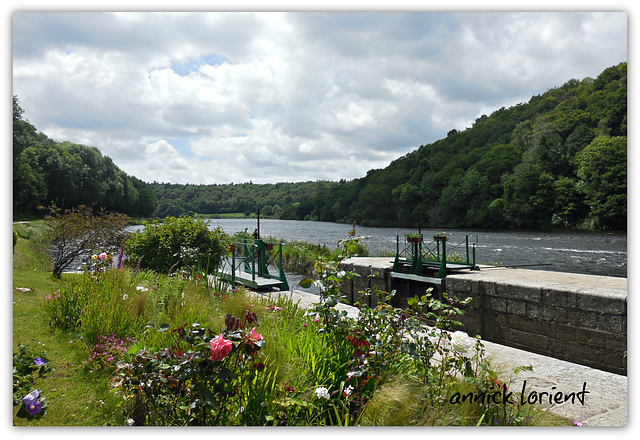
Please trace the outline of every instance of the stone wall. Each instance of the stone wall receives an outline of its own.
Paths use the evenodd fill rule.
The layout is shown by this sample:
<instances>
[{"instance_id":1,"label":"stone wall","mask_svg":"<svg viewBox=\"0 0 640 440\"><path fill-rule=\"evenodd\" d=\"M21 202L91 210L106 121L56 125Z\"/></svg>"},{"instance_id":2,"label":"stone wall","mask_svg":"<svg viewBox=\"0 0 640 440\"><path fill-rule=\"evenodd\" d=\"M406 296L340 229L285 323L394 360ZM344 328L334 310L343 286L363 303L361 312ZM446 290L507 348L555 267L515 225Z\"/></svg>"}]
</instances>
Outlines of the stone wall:
<instances>
[{"instance_id":1,"label":"stone wall","mask_svg":"<svg viewBox=\"0 0 640 440\"><path fill-rule=\"evenodd\" d=\"M619 374L627 374L627 279L621 278L520 269L500 269L487 267L477 271L468 271L448 276L440 285L432 285L436 298L446 291L450 297L473 298L460 321L465 325L461 329L471 335L480 335L484 340ZM398 290L392 305L403 307L408 297L424 294L428 285L392 278L390 259L372 258L354 258L343 262L343 269L358 273L360 276L346 282L341 290L351 303L359 300L375 306L375 298L358 293L372 287L387 291Z\"/></svg>"},{"instance_id":2,"label":"stone wall","mask_svg":"<svg viewBox=\"0 0 640 440\"><path fill-rule=\"evenodd\" d=\"M517 269L497 271L489 269L473 273L447 276L444 288L448 294L460 298L473 297L462 320L466 333L481 335L483 339L505 345L620 374L627 374L627 279L619 278Z\"/></svg>"}]
</instances>

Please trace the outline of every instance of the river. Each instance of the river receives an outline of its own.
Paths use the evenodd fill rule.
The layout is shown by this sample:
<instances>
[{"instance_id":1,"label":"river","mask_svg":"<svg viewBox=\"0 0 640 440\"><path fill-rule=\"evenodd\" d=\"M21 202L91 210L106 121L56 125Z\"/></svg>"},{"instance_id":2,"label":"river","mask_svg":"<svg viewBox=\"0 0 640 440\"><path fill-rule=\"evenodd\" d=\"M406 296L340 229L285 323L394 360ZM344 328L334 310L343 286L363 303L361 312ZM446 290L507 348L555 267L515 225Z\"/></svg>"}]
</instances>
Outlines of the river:
<instances>
[{"instance_id":1,"label":"river","mask_svg":"<svg viewBox=\"0 0 640 440\"><path fill-rule=\"evenodd\" d=\"M540 231L488 231L433 229L425 229L421 231L427 238L438 232L446 232L450 237L450 242L454 243L464 241L464 235L470 235L470 241L475 243L477 264L495 264L561 272L578 273L622 277L627 277L627 231L606 232L574 231L544 232ZM298 240L330 247L335 247L340 240L348 236L351 225L324 222L260 219L260 232L262 237L289 241ZM406 233L418 231L405 228L383 228L356 226L356 234L368 237L364 242L371 256L381 255L385 253L395 254L397 235L402 239ZM245 231L252 234L258 225L256 219L212 219L210 223L212 227L219 226L228 234Z\"/></svg>"}]
</instances>

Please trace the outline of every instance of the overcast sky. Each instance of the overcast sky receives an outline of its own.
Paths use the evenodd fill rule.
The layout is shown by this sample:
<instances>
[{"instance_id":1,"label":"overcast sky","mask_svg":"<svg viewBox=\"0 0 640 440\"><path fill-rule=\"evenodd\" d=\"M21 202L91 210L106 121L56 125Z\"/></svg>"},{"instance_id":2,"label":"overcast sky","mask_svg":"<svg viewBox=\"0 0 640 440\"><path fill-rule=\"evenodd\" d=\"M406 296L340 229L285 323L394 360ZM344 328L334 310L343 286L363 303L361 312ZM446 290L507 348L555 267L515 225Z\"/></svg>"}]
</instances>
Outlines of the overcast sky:
<instances>
[{"instance_id":1,"label":"overcast sky","mask_svg":"<svg viewBox=\"0 0 640 440\"><path fill-rule=\"evenodd\" d=\"M52 139L97 147L127 173L145 181L206 184L351 179L364 176L369 169L382 168L412 150L445 137L450 129L465 130L478 116L520 103L572 79L594 78L605 69L627 60L627 13L561 12L402 12L190 13L15 12L12 16L13 58L13 94L17 95L26 119Z\"/></svg>"}]
</instances>

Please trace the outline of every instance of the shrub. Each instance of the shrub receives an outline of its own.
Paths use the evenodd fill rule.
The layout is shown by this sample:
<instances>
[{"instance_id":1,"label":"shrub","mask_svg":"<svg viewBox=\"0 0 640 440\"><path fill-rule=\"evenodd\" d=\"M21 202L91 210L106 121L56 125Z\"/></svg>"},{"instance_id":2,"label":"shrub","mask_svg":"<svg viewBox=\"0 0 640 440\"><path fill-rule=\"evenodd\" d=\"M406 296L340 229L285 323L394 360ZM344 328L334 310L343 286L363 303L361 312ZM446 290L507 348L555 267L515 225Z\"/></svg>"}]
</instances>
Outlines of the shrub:
<instances>
[{"instance_id":1,"label":"shrub","mask_svg":"<svg viewBox=\"0 0 640 440\"><path fill-rule=\"evenodd\" d=\"M144 229L134 234L126 241L125 248L131 262L139 262L140 267L164 274L172 273L182 270L189 273L196 271L207 274L215 272L219 265L225 249L223 245L224 232L219 228L210 231L207 221L201 218L184 217L166 217L162 224L156 220L152 223L144 222Z\"/></svg>"},{"instance_id":2,"label":"shrub","mask_svg":"<svg viewBox=\"0 0 640 440\"><path fill-rule=\"evenodd\" d=\"M225 330L218 335L196 323L171 330L174 342L173 346L154 352L144 349L138 351L130 362L119 364L118 373L122 379L122 389L129 418L137 425L170 425L174 426L197 425L262 425L266 423L271 392L275 390L273 375L265 371L265 364L259 361L259 352L266 344L262 335L256 331L256 315L247 311L243 321L229 314L225 319ZM158 331L169 332L169 326L164 324Z\"/></svg>"},{"instance_id":3,"label":"shrub","mask_svg":"<svg viewBox=\"0 0 640 440\"><path fill-rule=\"evenodd\" d=\"M48 227L47 237L51 244L51 257L53 265L53 275L58 278L66 267L78 258L89 255L96 250L116 252L125 234L125 228L131 220L124 214L106 212L103 208L95 214L92 208L82 205L76 208L63 211L54 205L49 208L50 214L45 217L45 222Z\"/></svg>"}]
</instances>

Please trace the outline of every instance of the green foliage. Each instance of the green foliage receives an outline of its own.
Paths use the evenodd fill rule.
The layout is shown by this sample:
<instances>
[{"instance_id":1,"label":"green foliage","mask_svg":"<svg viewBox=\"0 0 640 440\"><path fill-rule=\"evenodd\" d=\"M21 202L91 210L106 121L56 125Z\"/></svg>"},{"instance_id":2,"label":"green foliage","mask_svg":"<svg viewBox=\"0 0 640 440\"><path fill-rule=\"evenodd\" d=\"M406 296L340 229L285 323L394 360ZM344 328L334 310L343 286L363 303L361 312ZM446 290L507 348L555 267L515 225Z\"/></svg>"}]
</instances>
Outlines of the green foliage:
<instances>
[{"instance_id":1,"label":"green foliage","mask_svg":"<svg viewBox=\"0 0 640 440\"><path fill-rule=\"evenodd\" d=\"M252 211L261 207L266 215L285 219L332 221L348 223L355 221L364 226L515 228L576 228L584 225L613 228L627 228L621 219L627 215L623 185L614 178L606 190L598 195L591 185L578 183L579 165L575 157L598 136L627 137L627 63L607 68L597 79L569 80L563 85L508 109L502 108L478 118L471 127L461 131L451 130L444 139L425 145L394 161L386 169L370 170L365 177L350 181L328 182L279 183L275 185L183 185L153 184L159 203L155 214L160 217L190 211L209 214ZM599 169L600 176L605 176L606 171ZM617 163L626 168L625 160Z\"/></svg>"},{"instance_id":2,"label":"green foliage","mask_svg":"<svg viewBox=\"0 0 640 440\"><path fill-rule=\"evenodd\" d=\"M35 376L44 378L46 374L54 370L51 366L45 352L38 354L31 351L28 346L19 344L17 353L13 352L13 406L20 406L17 413L17 417L24 418L30 420L42 418L46 414L47 404L39 389L35 389Z\"/></svg>"},{"instance_id":3,"label":"green foliage","mask_svg":"<svg viewBox=\"0 0 640 440\"><path fill-rule=\"evenodd\" d=\"M578 170L577 174L580 179L579 187L586 196L586 203L591 207L590 216L596 222L597 226L613 229L626 229L627 223L627 137L620 137L598 136L577 155Z\"/></svg>"},{"instance_id":4,"label":"green foliage","mask_svg":"<svg viewBox=\"0 0 640 440\"><path fill-rule=\"evenodd\" d=\"M126 240L126 251L132 262L139 261L140 267L162 273L172 273L182 270L190 274L194 271L206 274L214 273L220 264L222 254L226 251L223 243L225 239L224 232L219 228L210 231L206 219L182 216L184 217L166 217L162 223L157 221L144 223L144 229L135 233Z\"/></svg>"},{"instance_id":5,"label":"green foliage","mask_svg":"<svg viewBox=\"0 0 640 440\"><path fill-rule=\"evenodd\" d=\"M51 257L53 265L53 275L59 278L63 270L75 260L81 257L86 257L92 253L115 252L120 246L125 234L125 228L129 222L128 217L123 214L107 212L103 209L94 214L93 208L81 205L75 208L63 210L53 205L49 209L51 214L45 217L45 223L48 228L46 236L51 245Z\"/></svg>"},{"instance_id":6,"label":"green foliage","mask_svg":"<svg viewBox=\"0 0 640 440\"><path fill-rule=\"evenodd\" d=\"M266 423L269 407L266 403L275 389L273 375L266 371L264 363L260 362L260 349L266 346L263 336L256 332L256 315L247 311L243 321L229 314L225 318L225 330L219 335L196 323L171 330L174 345L154 353L143 349L137 352L130 362L119 364L118 373L122 380L122 388L126 401L126 407L129 415L136 425L166 425L175 426L198 425L262 425ZM159 332L169 332L169 325L160 326ZM251 332L246 329L253 325Z\"/></svg>"},{"instance_id":7,"label":"green foliage","mask_svg":"<svg viewBox=\"0 0 640 440\"><path fill-rule=\"evenodd\" d=\"M97 148L80 145L69 142L56 142L37 132L36 128L23 118L23 111L20 107L17 96L13 96L13 201L14 215L27 215L37 213L38 205L55 204L63 209L70 209L79 205L90 205L94 203L99 207L112 211L143 216L152 214L157 204L155 196L149 185L134 177L129 176L113 164L111 159L101 154Z\"/></svg>"}]
</instances>

